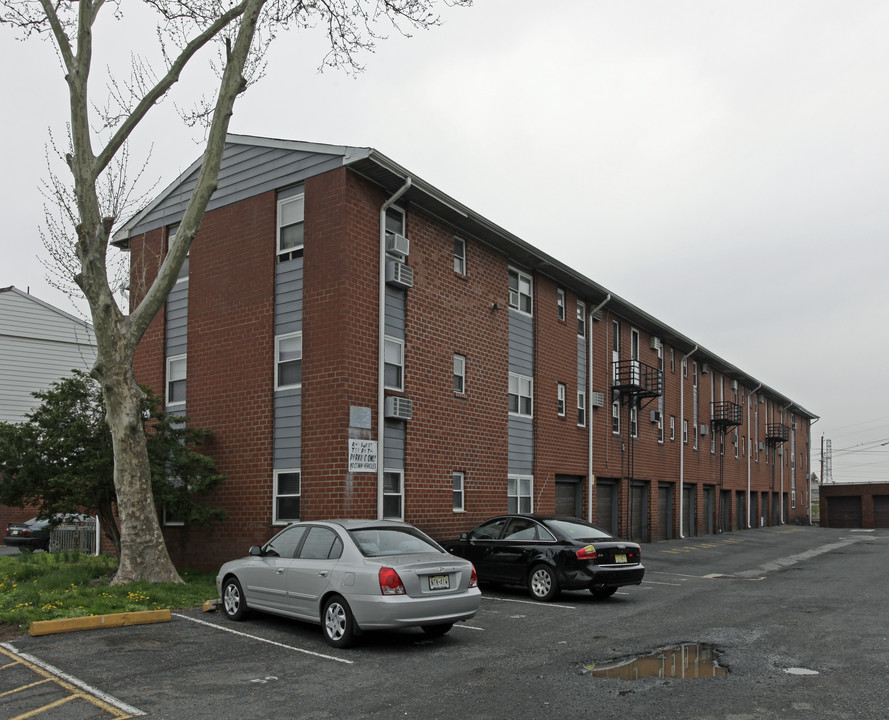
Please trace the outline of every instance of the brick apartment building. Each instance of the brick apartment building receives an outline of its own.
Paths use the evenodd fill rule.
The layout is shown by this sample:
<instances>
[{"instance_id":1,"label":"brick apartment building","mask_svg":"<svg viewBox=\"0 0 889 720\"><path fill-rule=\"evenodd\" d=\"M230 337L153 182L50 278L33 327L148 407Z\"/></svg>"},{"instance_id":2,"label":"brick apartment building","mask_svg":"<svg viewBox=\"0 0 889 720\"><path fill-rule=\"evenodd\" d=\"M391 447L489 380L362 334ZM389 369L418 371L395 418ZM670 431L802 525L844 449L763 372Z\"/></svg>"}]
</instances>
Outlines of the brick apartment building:
<instances>
[{"instance_id":1,"label":"brick apartment building","mask_svg":"<svg viewBox=\"0 0 889 720\"><path fill-rule=\"evenodd\" d=\"M211 500L230 516L210 529L185 527L164 514L165 533L176 563L209 566L238 555L293 520L329 517L404 518L440 540L450 538L492 515L510 510L552 512L582 516L627 538L651 541L808 519L809 411L607 289L485 219L372 149L230 135L216 191L177 284L140 346L135 363L138 380L165 392L168 408L215 433L207 449L227 478ZM134 303L158 269L196 178L199 160L114 237L131 252L131 293Z\"/></svg>"}]
</instances>

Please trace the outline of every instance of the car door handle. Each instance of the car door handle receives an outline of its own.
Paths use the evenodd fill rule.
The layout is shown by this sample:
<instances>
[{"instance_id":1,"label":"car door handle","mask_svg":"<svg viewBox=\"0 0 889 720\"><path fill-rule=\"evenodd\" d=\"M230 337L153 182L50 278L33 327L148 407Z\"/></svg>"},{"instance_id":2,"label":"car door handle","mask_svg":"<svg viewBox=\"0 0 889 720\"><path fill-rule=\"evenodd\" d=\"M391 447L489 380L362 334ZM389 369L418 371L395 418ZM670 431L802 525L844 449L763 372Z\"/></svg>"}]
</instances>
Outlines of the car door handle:
<instances>
[{"instance_id":1,"label":"car door handle","mask_svg":"<svg viewBox=\"0 0 889 720\"><path fill-rule=\"evenodd\" d=\"M323 570L318 572L319 577L325 577L328 575L328 571L327 570Z\"/></svg>"},{"instance_id":2,"label":"car door handle","mask_svg":"<svg viewBox=\"0 0 889 720\"><path fill-rule=\"evenodd\" d=\"M276 570L276 574L280 575L284 573L284 569L283 568L279 568Z\"/></svg>"}]
</instances>

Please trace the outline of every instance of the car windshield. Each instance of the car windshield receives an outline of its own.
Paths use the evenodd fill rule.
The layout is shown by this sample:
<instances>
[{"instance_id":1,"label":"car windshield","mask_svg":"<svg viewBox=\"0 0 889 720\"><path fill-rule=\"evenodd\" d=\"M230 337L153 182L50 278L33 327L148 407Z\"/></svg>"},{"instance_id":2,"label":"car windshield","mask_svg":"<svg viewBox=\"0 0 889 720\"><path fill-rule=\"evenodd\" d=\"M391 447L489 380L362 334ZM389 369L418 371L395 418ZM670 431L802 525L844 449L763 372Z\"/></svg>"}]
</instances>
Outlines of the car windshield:
<instances>
[{"instance_id":1,"label":"car windshield","mask_svg":"<svg viewBox=\"0 0 889 720\"><path fill-rule=\"evenodd\" d=\"M430 552L443 553L442 549L430 539L418 533L412 532L408 529L396 528L367 528L350 531L350 535L363 555L370 557L401 555Z\"/></svg>"},{"instance_id":2,"label":"car windshield","mask_svg":"<svg viewBox=\"0 0 889 720\"><path fill-rule=\"evenodd\" d=\"M579 542L583 542L607 539L611 539L611 535L591 525L579 521L561 520L549 520L547 524L554 528L573 540Z\"/></svg>"}]
</instances>

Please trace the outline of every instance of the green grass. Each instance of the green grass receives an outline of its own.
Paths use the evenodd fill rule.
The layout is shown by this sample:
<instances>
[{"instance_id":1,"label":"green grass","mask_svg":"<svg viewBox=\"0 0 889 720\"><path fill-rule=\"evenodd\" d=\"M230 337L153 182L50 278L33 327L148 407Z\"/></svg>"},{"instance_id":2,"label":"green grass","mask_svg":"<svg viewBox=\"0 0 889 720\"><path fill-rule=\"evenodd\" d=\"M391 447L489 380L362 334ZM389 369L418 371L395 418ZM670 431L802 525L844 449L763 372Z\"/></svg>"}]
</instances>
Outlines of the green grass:
<instances>
[{"instance_id":1,"label":"green grass","mask_svg":"<svg viewBox=\"0 0 889 720\"><path fill-rule=\"evenodd\" d=\"M191 608L216 597L215 575L189 571L179 573L185 584L165 583L154 584L142 582L113 586L109 584L117 568L117 558L105 555L96 557L64 552L59 554L31 553L0 557L0 622L26 626L33 621L146 610Z\"/></svg>"}]
</instances>

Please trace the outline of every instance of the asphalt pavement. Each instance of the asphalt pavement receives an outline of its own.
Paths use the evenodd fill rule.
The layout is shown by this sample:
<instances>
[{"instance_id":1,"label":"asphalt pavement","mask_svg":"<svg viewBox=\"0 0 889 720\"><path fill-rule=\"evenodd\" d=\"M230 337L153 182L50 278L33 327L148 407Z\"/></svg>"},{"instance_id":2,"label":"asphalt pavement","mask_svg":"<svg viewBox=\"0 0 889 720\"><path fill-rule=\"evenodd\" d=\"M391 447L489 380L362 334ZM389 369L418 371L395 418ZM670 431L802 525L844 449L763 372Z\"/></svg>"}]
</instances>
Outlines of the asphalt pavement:
<instances>
[{"instance_id":1,"label":"asphalt pavement","mask_svg":"<svg viewBox=\"0 0 889 720\"><path fill-rule=\"evenodd\" d=\"M685 720L742 720L883 718L889 705L889 687L884 678L889 659L889 629L886 624L889 589L889 530L863 531L784 526L643 545L646 581L599 602L586 592L565 593L554 603L531 602L523 591L486 587L480 612L442 638L428 639L419 631L368 634L354 650L334 650L324 644L319 627L256 614L239 624L200 610L175 613L170 623L21 639L2 645L6 653L46 666L101 694L111 711L92 704L86 717L213 718L387 719L392 718L675 718ZM682 674L682 654L662 676L630 680L598 678L595 668L682 645L708 644L727 675L707 678L670 677L672 669ZM11 717L30 708L11 704L7 667L0 671L0 717Z\"/></svg>"}]
</instances>

